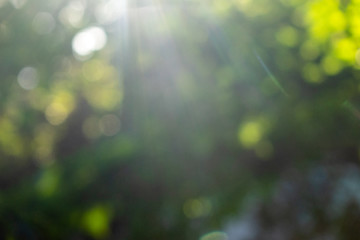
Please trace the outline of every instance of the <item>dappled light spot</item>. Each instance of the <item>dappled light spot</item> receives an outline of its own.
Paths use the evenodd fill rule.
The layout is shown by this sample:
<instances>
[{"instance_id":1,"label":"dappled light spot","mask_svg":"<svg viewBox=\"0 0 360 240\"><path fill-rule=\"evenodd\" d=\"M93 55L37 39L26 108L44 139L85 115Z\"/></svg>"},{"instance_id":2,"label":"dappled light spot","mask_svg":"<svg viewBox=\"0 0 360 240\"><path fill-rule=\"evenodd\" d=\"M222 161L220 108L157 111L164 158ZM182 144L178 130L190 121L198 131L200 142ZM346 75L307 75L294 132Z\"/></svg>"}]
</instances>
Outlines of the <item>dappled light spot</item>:
<instances>
[{"instance_id":1,"label":"dappled light spot","mask_svg":"<svg viewBox=\"0 0 360 240\"><path fill-rule=\"evenodd\" d=\"M335 31L341 31L345 30L346 24L346 19L344 15L344 13L339 10L336 10L331 13L329 17L329 21L328 21L334 32Z\"/></svg>"},{"instance_id":2,"label":"dappled light spot","mask_svg":"<svg viewBox=\"0 0 360 240\"><path fill-rule=\"evenodd\" d=\"M65 121L68 116L73 110L75 106L74 97L70 94L64 91L60 91L54 95L52 102L48 105L45 111L46 119L53 125L59 125Z\"/></svg>"},{"instance_id":3,"label":"dappled light spot","mask_svg":"<svg viewBox=\"0 0 360 240\"><path fill-rule=\"evenodd\" d=\"M115 76L116 72L112 71L113 68L109 67L103 67L104 75L101 82L96 82L94 81L90 84L85 84L84 93L85 96L90 105L95 108L101 110L106 110L111 111L120 104L123 98L123 90L120 79Z\"/></svg>"},{"instance_id":4,"label":"dappled light spot","mask_svg":"<svg viewBox=\"0 0 360 240\"><path fill-rule=\"evenodd\" d=\"M355 43L352 39L348 38L344 38L339 40L334 43L334 52L337 57L341 60L351 63L353 63L355 60L356 53L357 51L357 47Z\"/></svg>"},{"instance_id":5,"label":"dappled light spot","mask_svg":"<svg viewBox=\"0 0 360 240\"><path fill-rule=\"evenodd\" d=\"M307 14L308 22L315 25L320 24L326 26L326 32L342 30L345 26L344 19L341 12L339 12L339 2L335 0L320 0L318 1L314 1L310 4L308 13ZM339 22L335 23L331 22L329 18L332 18L332 20L335 20Z\"/></svg>"},{"instance_id":6,"label":"dappled light spot","mask_svg":"<svg viewBox=\"0 0 360 240\"><path fill-rule=\"evenodd\" d=\"M262 139L263 135L263 128L260 122L256 121L248 121L241 125L239 129L238 136L241 143L244 147L250 148L254 146Z\"/></svg>"},{"instance_id":7,"label":"dappled light spot","mask_svg":"<svg viewBox=\"0 0 360 240\"><path fill-rule=\"evenodd\" d=\"M313 38L317 40L317 41L322 43L325 42L331 31L328 25L323 21L322 21L315 24L310 28L310 32Z\"/></svg>"},{"instance_id":8,"label":"dappled light spot","mask_svg":"<svg viewBox=\"0 0 360 240\"><path fill-rule=\"evenodd\" d=\"M48 34L52 32L55 27L55 21L53 17L50 13L44 12L39 12L34 18L32 23L33 25L34 30L39 34Z\"/></svg>"},{"instance_id":9,"label":"dappled light spot","mask_svg":"<svg viewBox=\"0 0 360 240\"><path fill-rule=\"evenodd\" d=\"M299 39L299 37L297 31L295 28L288 26L284 26L286 27L282 27L276 34L276 37L277 41L284 45L288 47L293 47L298 43Z\"/></svg>"},{"instance_id":10,"label":"dappled light spot","mask_svg":"<svg viewBox=\"0 0 360 240\"><path fill-rule=\"evenodd\" d=\"M92 61L88 61L83 65L82 70L84 76L87 80L92 81L97 81L101 80L104 76L105 74L105 70L107 66L104 65L101 61L97 60L90 60Z\"/></svg>"},{"instance_id":11,"label":"dappled light spot","mask_svg":"<svg viewBox=\"0 0 360 240\"><path fill-rule=\"evenodd\" d=\"M39 81L38 77L38 73L36 69L32 67L26 67L22 69L21 70L18 75L17 79L18 83L23 89L27 90L31 90L37 87Z\"/></svg>"},{"instance_id":12,"label":"dappled light spot","mask_svg":"<svg viewBox=\"0 0 360 240\"><path fill-rule=\"evenodd\" d=\"M90 93L90 92L86 95L89 102L93 107L103 110L112 110L121 102L123 94L122 93L119 89L113 88L107 88L103 87L105 88L100 88L96 91L94 88L94 92Z\"/></svg>"},{"instance_id":13,"label":"dappled light spot","mask_svg":"<svg viewBox=\"0 0 360 240\"><path fill-rule=\"evenodd\" d=\"M39 194L44 197L49 197L55 193L58 188L60 181L60 177L59 170L54 168L51 168L44 170L40 178L38 179L36 187Z\"/></svg>"},{"instance_id":14,"label":"dappled light spot","mask_svg":"<svg viewBox=\"0 0 360 240\"><path fill-rule=\"evenodd\" d=\"M337 59L331 56L326 56L326 57L322 59L321 65L324 72L325 73L328 75L334 75L338 73L342 70L343 66L343 64Z\"/></svg>"},{"instance_id":15,"label":"dappled light spot","mask_svg":"<svg viewBox=\"0 0 360 240\"><path fill-rule=\"evenodd\" d=\"M320 42L324 42L328 38L332 31L332 27L330 22L328 18L332 13L338 9L338 5L337 1L319 0L321 1L314 1L308 6L308 10L305 17L307 22L310 26L310 30L311 36Z\"/></svg>"},{"instance_id":16,"label":"dappled light spot","mask_svg":"<svg viewBox=\"0 0 360 240\"><path fill-rule=\"evenodd\" d=\"M268 141L263 141L256 145L255 149L255 153L257 156L258 157L265 160L272 156L272 155L274 151L272 143Z\"/></svg>"},{"instance_id":17,"label":"dappled light spot","mask_svg":"<svg viewBox=\"0 0 360 240\"><path fill-rule=\"evenodd\" d=\"M112 114L109 114L102 117L99 122L99 126L102 133L106 136L113 136L117 134L119 132L120 128L120 120L116 115Z\"/></svg>"},{"instance_id":18,"label":"dappled light spot","mask_svg":"<svg viewBox=\"0 0 360 240\"><path fill-rule=\"evenodd\" d=\"M209 215L212 209L212 206L210 200L206 198L198 198L194 199L190 199L185 202L183 206L183 210L186 217L190 218L194 218L203 217Z\"/></svg>"},{"instance_id":19,"label":"dappled light spot","mask_svg":"<svg viewBox=\"0 0 360 240\"><path fill-rule=\"evenodd\" d=\"M225 232L217 231L213 231L215 232L211 232L204 235L199 239L201 240L227 240L228 238L227 234Z\"/></svg>"},{"instance_id":20,"label":"dappled light spot","mask_svg":"<svg viewBox=\"0 0 360 240\"><path fill-rule=\"evenodd\" d=\"M92 116L92 117L87 118L84 122L82 126L82 130L85 136L90 139L94 139L100 136L101 132L100 131L99 124L99 120L95 117Z\"/></svg>"},{"instance_id":21,"label":"dappled light spot","mask_svg":"<svg viewBox=\"0 0 360 240\"><path fill-rule=\"evenodd\" d=\"M349 18L350 18L350 31L355 38L360 38L360 16L358 14L358 7L357 7Z\"/></svg>"},{"instance_id":22,"label":"dappled light spot","mask_svg":"<svg viewBox=\"0 0 360 240\"><path fill-rule=\"evenodd\" d=\"M50 104L46 109L45 113L46 115L46 119L49 120L47 121L53 125L59 125L64 122L68 115L68 111L66 107L61 103L56 103L57 102Z\"/></svg>"},{"instance_id":23,"label":"dappled light spot","mask_svg":"<svg viewBox=\"0 0 360 240\"><path fill-rule=\"evenodd\" d=\"M81 58L82 57L86 57L90 55L95 51L101 50L106 44L107 42L107 36L105 32L102 28L98 27L89 27L85 29L84 29L75 35L72 42L72 47L75 54Z\"/></svg>"},{"instance_id":24,"label":"dappled light spot","mask_svg":"<svg viewBox=\"0 0 360 240\"><path fill-rule=\"evenodd\" d=\"M62 9L59 15L60 20L64 25L68 25L72 27L80 27L82 23L83 18L86 5L86 1L77 0L75 0L70 2L67 6Z\"/></svg>"},{"instance_id":25,"label":"dappled light spot","mask_svg":"<svg viewBox=\"0 0 360 240\"><path fill-rule=\"evenodd\" d=\"M323 82L323 76L321 71L319 67L315 64L311 63L307 63L303 68L302 73L303 76L307 82L317 84Z\"/></svg>"},{"instance_id":26,"label":"dappled light spot","mask_svg":"<svg viewBox=\"0 0 360 240\"><path fill-rule=\"evenodd\" d=\"M96 206L84 213L82 220L82 224L86 231L92 236L96 238L101 238L105 237L108 233L109 229L110 217L109 209L103 206Z\"/></svg>"}]
</instances>

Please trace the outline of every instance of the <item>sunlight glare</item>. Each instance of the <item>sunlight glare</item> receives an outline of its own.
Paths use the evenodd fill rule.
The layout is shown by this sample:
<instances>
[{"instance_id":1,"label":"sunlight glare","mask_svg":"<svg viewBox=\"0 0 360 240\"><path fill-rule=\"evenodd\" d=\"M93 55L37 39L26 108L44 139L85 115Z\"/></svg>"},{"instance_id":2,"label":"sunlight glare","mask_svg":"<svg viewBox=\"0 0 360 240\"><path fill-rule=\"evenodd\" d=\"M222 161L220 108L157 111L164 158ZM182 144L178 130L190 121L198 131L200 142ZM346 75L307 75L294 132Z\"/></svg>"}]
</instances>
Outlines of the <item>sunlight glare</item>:
<instances>
[{"instance_id":1,"label":"sunlight glare","mask_svg":"<svg viewBox=\"0 0 360 240\"><path fill-rule=\"evenodd\" d=\"M124 16L125 16L127 9L127 1L125 0L119 0L121 1L115 0L110 0L106 2L101 4L96 10L95 14L98 22L104 24L106 24L111 23Z\"/></svg>"},{"instance_id":2,"label":"sunlight glare","mask_svg":"<svg viewBox=\"0 0 360 240\"><path fill-rule=\"evenodd\" d=\"M73 51L79 56L82 57L86 57L90 55L95 51L100 50L106 45L107 41L107 36L105 32L102 28L98 27L89 27L77 33L73 39L72 44Z\"/></svg>"}]
</instances>

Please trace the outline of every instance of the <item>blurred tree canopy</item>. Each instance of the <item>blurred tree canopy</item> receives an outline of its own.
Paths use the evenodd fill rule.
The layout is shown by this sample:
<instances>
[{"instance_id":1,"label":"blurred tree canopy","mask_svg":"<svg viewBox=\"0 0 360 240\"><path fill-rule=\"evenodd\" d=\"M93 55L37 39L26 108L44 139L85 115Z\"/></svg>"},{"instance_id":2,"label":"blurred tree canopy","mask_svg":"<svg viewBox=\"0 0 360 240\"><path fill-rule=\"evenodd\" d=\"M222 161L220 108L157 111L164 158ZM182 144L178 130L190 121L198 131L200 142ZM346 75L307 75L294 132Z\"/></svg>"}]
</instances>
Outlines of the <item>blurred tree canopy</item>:
<instances>
[{"instance_id":1,"label":"blurred tree canopy","mask_svg":"<svg viewBox=\"0 0 360 240\"><path fill-rule=\"evenodd\" d=\"M271 239L309 239L327 231L335 239L351 239L356 228L344 223L349 218L356 225L359 221L350 209L359 209L360 198L352 196L332 219L321 213L338 209L336 204L322 204L341 192L342 187L334 187L350 169L358 169L359 152L360 0L243 0L213 1L177 0L159 1L143 0L0 0L0 155L0 235L2 239L235 239L222 230L228 220L244 212L249 205L259 204L258 220L265 229L252 239L265 239L266 229L299 219L304 206L313 201L316 207L307 209L306 219L316 223L292 228L282 227ZM321 186L329 190L330 197L322 198L305 189ZM351 171L349 183L358 184L359 170ZM298 210L279 206L284 202L300 206ZM312 175L325 174L322 180L332 183L328 186ZM270 211L278 206L283 215ZM276 196L282 196L283 202L277 200ZM304 232L302 226L313 230Z\"/></svg>"}]
</instances>

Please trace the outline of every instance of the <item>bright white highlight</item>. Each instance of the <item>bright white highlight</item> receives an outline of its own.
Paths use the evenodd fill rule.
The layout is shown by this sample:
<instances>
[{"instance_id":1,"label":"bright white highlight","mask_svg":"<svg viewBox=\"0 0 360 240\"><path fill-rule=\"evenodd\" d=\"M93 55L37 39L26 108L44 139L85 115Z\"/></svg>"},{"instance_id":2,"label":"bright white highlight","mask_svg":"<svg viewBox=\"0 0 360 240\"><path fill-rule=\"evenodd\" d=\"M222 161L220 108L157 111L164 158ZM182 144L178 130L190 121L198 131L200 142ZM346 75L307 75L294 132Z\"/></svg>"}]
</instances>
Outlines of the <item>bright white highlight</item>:
<instances>
[{"instance_id":1,"label":"bright white highlight","mask_svg":"<svg viewBox=\"0 0 360 240\"><path fill-rule=\"evenodd\" d=\"M95 51L100 50L106 45L107 41L107 36L103 29L99 27L89 27L77 33L73 39L72 44L73 51L79 56L81 57L85 57L90 55Z\"/></svg>"}]
</instances>

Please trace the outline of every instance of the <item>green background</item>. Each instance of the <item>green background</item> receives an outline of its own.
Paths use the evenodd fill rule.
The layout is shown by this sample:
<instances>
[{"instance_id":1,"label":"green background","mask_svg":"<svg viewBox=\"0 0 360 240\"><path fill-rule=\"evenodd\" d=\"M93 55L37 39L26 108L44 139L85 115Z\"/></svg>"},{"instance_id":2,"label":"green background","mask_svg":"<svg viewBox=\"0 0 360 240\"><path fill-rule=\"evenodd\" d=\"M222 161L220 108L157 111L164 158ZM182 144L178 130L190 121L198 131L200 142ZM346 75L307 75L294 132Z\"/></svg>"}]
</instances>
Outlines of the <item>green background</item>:
<instances>
[{"instance_id":1,"label":"green background","mask_svg":"<svg viewBox=\"0 0 360 240\"><path fill-rule=\"evenodd\" d=\"M243 239L357 239L359 220L359 186L360 88L360 0L230 0L224 1L96 0L0 0L0 237L6 239ZM251 214L256 226L252 238L236 237L226 231L229 220ZM241 223L231 228L241 228Z\"/></svg>"}]
</instances>

